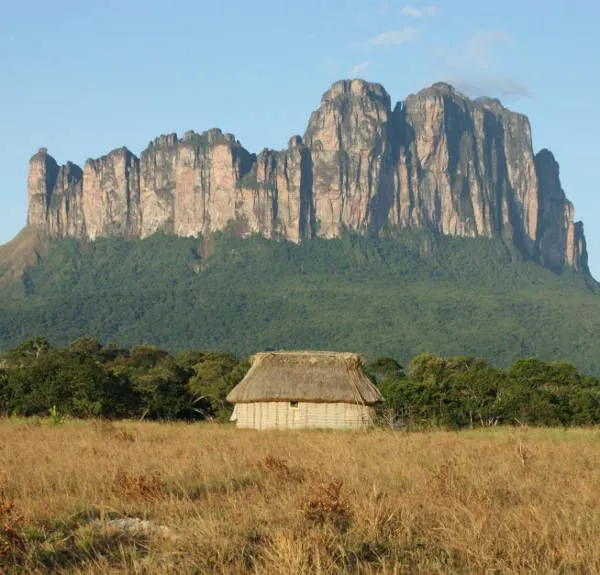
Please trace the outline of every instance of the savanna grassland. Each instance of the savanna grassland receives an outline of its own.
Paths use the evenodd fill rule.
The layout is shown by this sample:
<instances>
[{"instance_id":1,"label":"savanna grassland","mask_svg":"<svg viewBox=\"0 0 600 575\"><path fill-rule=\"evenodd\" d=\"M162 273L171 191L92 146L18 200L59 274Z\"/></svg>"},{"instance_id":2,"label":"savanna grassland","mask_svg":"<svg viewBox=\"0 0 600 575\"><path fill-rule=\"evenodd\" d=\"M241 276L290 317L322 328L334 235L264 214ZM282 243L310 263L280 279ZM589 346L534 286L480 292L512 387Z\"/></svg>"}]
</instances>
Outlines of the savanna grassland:
<instances>
[{"instance_id":1,"label":"savanna grassland","mask_svg":"<svg viewBox=\"0 0 600 575\"><path fill-rule=\"evenodd\" d=\"M600 573L600 429L575 429L496 428L476 431L272 432L243 431L217 424L156 423L6 419L0 422L0 573L252 573L261 574L354 573Z\"/></svg>"}]
</instances>

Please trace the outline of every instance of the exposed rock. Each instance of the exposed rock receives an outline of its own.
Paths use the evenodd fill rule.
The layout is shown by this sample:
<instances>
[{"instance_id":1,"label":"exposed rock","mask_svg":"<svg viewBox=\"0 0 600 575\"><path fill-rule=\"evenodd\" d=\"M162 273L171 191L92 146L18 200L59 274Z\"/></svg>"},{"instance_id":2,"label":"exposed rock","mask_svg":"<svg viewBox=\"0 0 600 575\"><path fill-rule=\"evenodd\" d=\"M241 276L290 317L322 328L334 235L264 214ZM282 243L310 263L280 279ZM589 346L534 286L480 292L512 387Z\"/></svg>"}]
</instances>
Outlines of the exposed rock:
<instances>
[{"instance_id":1,"label":"exposed rock","mask_svg":"<svg viewBox=\"0 0 600 575\"><path fill-rule=\"evenodd\" d=\"M529 123L524 116L510 112L493 99L473 102L446 84L437 84L410 97L394 111L398 145L395 180L398 197L395 203L396 211L391 222L404 226L430 227L444 234L472 237L498 235L519 243L524 252L533 257L537 223L537 183L533 158Z\"/></svg>"},{"instance_id":2,"label":"exposed rock","mask_svg":"<svg viewBox=\"0 0 600 575\"><path fill-rule=\"evenodd\" d=\"M106 520L96 519L90 523L91 527L100 531L113 531L136 537L137 536L143 536L158 537L168 539L175 539L177 536L173 529L167 526L159 524L149 520L135 517L121 517L123 518L110 519Z\"/></svg>"},{"instance_id":3,"label":"exposed rock","mask_svg":"<svg viewBox=\"0 0 600 575\"><path fill-rule=\"evenodd\" d=\"M320 108L311 115L304 141L311 152L313 168L313 201L318 235L327 238L338 237L342 226L360 232L367 232L374 217L374 199L386 179L381 172L387 167L385 161L389 146L388 123L391 112L390 98L382 86L358 80L336 82L323 96Z\"/></svg>"},{"instance_id":4,"label":"exposed rock","mask_svg":"<svg viewBox=\"0 0 600 575\"><path fill-rule=\"evenodd\" d=\"M42 227L50 236L59 237L84 237L86 233L81 203L82 197L82 171L80 167L70 162L63 166L58 166L55 160L48 154L46 149L42 148L31 158L28 181L29 204L28 211L28 225ZM36 222L45 221L45 226L39 226Z\"/></svg>"},{"instance_id":5,"label":"exposed rock","mask_svg":"<svg viewBox=\"0 0 600 575\"><path fill-rule=\"evenodd\" d=\"M193 236L224 228L230 221L255 212L263 215L256 191L245 189L242 184L244 177L252 170L254 159L235 139L231 134L224 134L219 130L215 129L204 133L186 132L180 141L174 134L156 139L141 155L141 175L140 196L142 204L142 238L159 230L181 236ZM256 232L263 228L250 217Z\"/></svg>"},{"instance_id":6,"label":"exposed rock","mask_svg":"<svg viewBox=\"0 0 600 575\"><path fill-rule=\"evenodd\" d=\"M587 252L582 222L574 222L574 211L572 203L568 201L562 188L559 176L559 166L551 152L547 149L543 149L535 155L535 165L538 176L540 205L538 216L538 247L542 263L551 269L558 271L562 270L565 264L587 273Z\"/></svg>"},{"instance_id":7,"label":"exposed rock","mask_svg":"<svg viewBox=\"0 0 600 575\"><path fill-rule=\"evenodd\" d=\"M174 234L174 209L175 175L178 157L178 142L177 135L173 134L157 137L140 155L140 192L141 214L141 237L145 237L159 230L169 234Z\"/></svg>"},{"instance_id":8,"label":"exposed rock","mask_svg":"<svg viewBox=\"0 0 600 575\"><path fill-rule=\"evenodd\" d=\"M83 237L86 233L84 222L82 201L83 173L80 167L68 161L66 165L60 166L48 208L48 233L53 236L66 237Z\"/></svg>"},{"instance_id":9,"label":"exposed rock","mask_svg":"<svg viewBox=\"0 0 600 575\"><path fill-rule=\"evenodd\" d=\"M263 150L257 159L256 172L250 174L256 178L255 187L263 190L272 203L270 210L271 230L265 235L269 236L286 238L292 241L297 242L315 235L315 223L314 204L312 200L313 190L312 184L313 172L310 150L305 146L299 136L295 136L289 140L288 149L284 152L276 152L269 150ZM263 232L260 228L254 231Z\"/></svg>"},{"instance_id":10,"label":"exposed rock","mask_svg":"<svg viewBox=\"0 0 600 575\"><path fill-rule=\"evenodd\" d=\"M48 215L48 208L55 185L58 173L58 166L53 157L48 154L46 148L40 148L36 154L30 159L28 179L28 210L27 223L31 226L46 227Z\"/></svg>"},{"instance_id":11,"label":"exposed rock","mask_svg":"<svg viewBox=\"0 0 600 575\"><path fill-rule=\"evenodd\" d=\"M576 271L580 271L587 275L590 275L590 271L588 265L588 259L587 244L584 232L583 222L579 221L574 223L574 235L573 250L571 259L568 259L569 264L573 266Z\"/></svg>"},{"instance_id":12,"label":"exposed rock","mask_svg":"<svg viewBox=\"0 0 600 575\"><path fill-rule=\"evenodd\" d=\"M139 174L139 160L124 146L96 160L88 160L84 166L81 208L86 236L91 239L102 236L140 237L141 232L141 220Z\"/></svg>"},{"instance_id":13,"label":"exposed rock","mask_svg":"<svg viewBox=\"0 0 600 575\"><path fill-rule=\"evenodd\" d=\"M358 80L338 81L323 95L320 106L311 116L304 138L292 137L286 151L263 150L257 157L243 148L234 136L215 129L202 133L186 132L180 140L175 133L158 137L143 151L139 160L124 147L85 165L83 172L72 163L59 167L43 148L31 159L28 183L29 204L28 224L56 237L82 237L92 239L102 236L144 237L159 231L180 236L196 236L228 228L242 235L253 233L296 241L316 236L331 238L348 229L361 233L379 234L393 227L424 227L447 235L498 237L519 249L526 258L536 259L559 273L566 265L588 273L585 241L582 225L573 221L573 208L559 185L558 166L549 152L542 150L534 159L529 122L525 116L506 110L498 100L486 98L471 100L444 82L432 85L392 108L390 98L382 86Z\"/></svg>"}]
</instances>

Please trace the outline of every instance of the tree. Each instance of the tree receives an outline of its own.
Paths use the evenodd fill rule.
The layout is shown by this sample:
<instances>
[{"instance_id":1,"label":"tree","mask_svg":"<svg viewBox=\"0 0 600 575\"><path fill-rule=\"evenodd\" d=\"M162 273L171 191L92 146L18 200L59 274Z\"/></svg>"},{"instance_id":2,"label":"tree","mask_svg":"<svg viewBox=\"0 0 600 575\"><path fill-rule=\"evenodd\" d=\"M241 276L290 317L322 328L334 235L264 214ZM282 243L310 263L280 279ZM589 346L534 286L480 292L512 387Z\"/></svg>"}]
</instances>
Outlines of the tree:
<instances>
[{"instance_id":1,"label":"tree","mask_svg":"<svg viewBox=\"0 0 600 575\"><path fill-rule=\"evenodd\" d=\"M383 379L400 379L405 378L404 368L393 358L386 356L381 356L368 363L365 367L365 371L376 383Z\"/></svg>"},{"instance_id":2,"label":"tree","mask_svg":"<svg viewBox=\"0 0 600 575\"><path fill-rule=\"evenodd\" d=\"M95 337L80 337L71 343L69 347L70 351L81 354L89 356L95 356L99 354L102 349L102 346Z\"/></svg>"},{"instance_id":3,"label":"tree","mask_svg":"<svg viewBox=\"0 0 600 575\"><path fill-rule=\"evenodd\" d=\"M194 366L194 373L188 384L188 388L194 396L194 403L197 410L206 417L213 417L226 422L231 415L232 407L226 400L226 396L243 377L249 368L247 360L240 362L234 355L227 353L207 353L200 362Z\"/></svg>"},{"instance_id":4,"label":"tree","mask_svg":"<svg viewBox=\"0 0 600 575\"><path fill-rule=\"evenodd\" d=\"M52 348L46 337L38 336L32 339L25 340L16 347L10 350L7 355L9 361L14 361L34 358L37 359L44 353L48 352Z\"/></svg>"},{"instance_id":5,"label":"tree","mask_svg":"<svg viewBox=\"0 0 600 575\"><path fill-rule=\"evenodd\" d=\"M191 400L186 387L188 376L187 372L176 363L173 357L165 355L158 362L148 369L138 370L131 375L132 387L139 398L139 407L141 420L147 417L172 419L183 416L186 409L190 406Z\"/></svg>"},{"instance_id":6,"label":"tree","mask_svg":"<svg viewBox=\"0 0 600 575\"><path fill-rule=\"evenodd\" d=\"M31 356L5 370L5 382L3 395L4 409L22 415L30 415L46 413L55 406L62 413L78 417L101 416L114 416L119 414L117 407L118 398L123 392L121 383L117 380L98 362L93 357L61 349L53 349L45 352L37 357Z\"/></svg>"}]
</instances>

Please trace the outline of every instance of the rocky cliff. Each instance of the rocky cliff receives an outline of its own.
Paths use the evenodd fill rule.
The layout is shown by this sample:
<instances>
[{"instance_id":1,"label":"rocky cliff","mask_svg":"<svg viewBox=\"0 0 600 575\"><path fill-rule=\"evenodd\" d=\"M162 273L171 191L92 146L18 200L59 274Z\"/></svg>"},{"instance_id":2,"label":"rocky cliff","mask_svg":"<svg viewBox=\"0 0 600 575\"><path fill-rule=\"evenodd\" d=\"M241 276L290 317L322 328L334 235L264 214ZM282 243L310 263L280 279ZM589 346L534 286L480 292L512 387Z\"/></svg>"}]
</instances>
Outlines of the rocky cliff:
<instances>
[{"instance_id":1,"label":"rocky cliff","mask_svg":"<svg viewBox=\"0 0 600 575\"><path fill-rule=\"evenodd\" d=\"M471 100L445 83L434 84L393 107L389 96L381 85L355 80L337 82L323 95L320 106L311 116L304 137L292 136L285 151L264 150L257 156L244 149L233 135L217 130L160 136L143 151L139 159L124 147L96 160L88 160L83 170L72 163L60 167L44 148L31 158L28 182L29 205L28 226L41 228L54 237L95 238L101 236L145 237L158 231L181 236L194 236L234 226L241 234L254 233L297 241L316 236L332 238L347 229L362 233L382 234L395 227L425 227L447 235L499 237L518 248L526 258L534 259L559 272L568 265L587 274L587 256L582 224L573 220L573 207L562 190L557 162L548 150L533 153L530 126L526 117L508 110L494 99Z\"/></svg>"}]
</instances>

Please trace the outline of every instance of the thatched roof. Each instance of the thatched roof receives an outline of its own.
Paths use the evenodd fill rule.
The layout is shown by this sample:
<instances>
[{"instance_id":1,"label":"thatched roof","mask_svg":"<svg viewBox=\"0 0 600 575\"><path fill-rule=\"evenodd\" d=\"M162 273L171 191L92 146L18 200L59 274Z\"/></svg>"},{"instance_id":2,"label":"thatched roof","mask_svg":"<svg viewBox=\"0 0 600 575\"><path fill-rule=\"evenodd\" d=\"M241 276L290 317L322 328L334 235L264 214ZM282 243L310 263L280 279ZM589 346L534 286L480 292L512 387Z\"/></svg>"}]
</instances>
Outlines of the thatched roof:
<instances>
[{"instance_id":1,"label":"thatched roof","mask_svg":"<svg viewBox=\"0 0 600 575\"><path fill-rule=\"evenodd\" d=\"M353 353L319 352L310 351L296 351L292 352L260 352L250 358L251 368L243 379L227 396L227 400L232 403L280 401L340 402L347 403L373 404L382 400L382 395L364 373L360 356Z\"/></svg>"}]
</instances>

